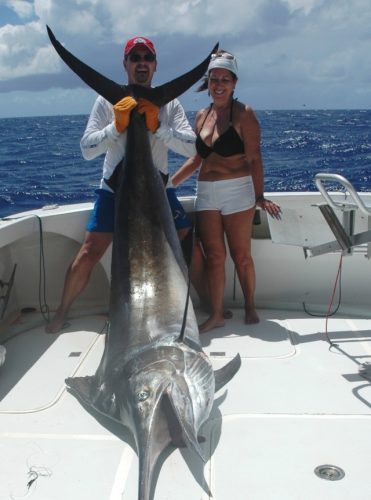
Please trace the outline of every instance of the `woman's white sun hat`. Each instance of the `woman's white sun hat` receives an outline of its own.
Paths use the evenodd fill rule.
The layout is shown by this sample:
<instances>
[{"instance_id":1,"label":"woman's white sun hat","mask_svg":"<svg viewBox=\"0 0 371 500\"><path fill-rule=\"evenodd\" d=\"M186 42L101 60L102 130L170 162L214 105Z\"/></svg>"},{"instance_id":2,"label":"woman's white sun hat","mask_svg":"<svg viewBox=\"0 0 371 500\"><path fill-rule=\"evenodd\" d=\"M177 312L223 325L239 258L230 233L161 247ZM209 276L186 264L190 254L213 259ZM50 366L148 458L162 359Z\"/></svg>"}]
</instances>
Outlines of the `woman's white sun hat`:
<instances>
[{"instance_id":1,"label":"woman's white sun hat","mask_svg":"<svg viewBox=\"0 0 371 500\"><path fill-rule=\"evenodd\" d=\"M208 67L207 73L214 69L218 68L225 69L231 71L238 78L238 68L236 59L233 55L226 52L211 55L211 60Z\"/></svg>"}]
</instances>

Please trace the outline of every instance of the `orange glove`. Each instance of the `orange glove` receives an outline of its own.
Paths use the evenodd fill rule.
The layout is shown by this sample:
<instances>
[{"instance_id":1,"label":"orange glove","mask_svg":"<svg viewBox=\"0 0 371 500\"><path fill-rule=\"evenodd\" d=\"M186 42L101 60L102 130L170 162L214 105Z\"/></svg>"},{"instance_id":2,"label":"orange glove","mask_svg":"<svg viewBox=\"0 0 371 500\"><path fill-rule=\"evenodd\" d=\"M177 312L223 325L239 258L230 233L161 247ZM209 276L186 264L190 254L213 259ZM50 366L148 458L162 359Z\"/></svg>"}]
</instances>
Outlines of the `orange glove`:
<instances>
[{"instance_id":1,"label":"orange glove","mask_svg":"<svg viewBox=\"0 0 371 500\"><path fill-rule=\"evenodd\" d=\"M118 132L120 133L124 132L128 125L130 120L130 114L133 109L137 106L137 102L132 96L127 96L122 99L113 106L114 113L115 117L115 126Z\"/></svg>"},{"instance_id":2,"label":"orange glove","mask_svg":"<svg viewBox=\"0 0 371 500\"><path fill-rule=\"evenodd\" d=\"M159 121L158 116L160 108L151 102L143 98L138 98L138 109L139 113L144 114L146 123L147 129L153 133L156 131L159 126Z\"/></svg>"}]
</instances>

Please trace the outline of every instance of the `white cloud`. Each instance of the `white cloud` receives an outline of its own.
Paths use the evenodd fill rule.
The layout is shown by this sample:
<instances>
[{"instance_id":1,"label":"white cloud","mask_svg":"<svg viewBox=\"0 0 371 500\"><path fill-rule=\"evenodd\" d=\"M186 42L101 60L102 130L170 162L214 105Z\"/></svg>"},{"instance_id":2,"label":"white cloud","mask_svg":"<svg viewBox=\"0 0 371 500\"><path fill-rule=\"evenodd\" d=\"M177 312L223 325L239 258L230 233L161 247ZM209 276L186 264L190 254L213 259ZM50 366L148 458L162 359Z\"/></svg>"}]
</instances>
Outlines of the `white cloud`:
<instances>
[{"instance_id":1,"label":"white cloud","mask_svg":"<svg viewBox=\"0 0 371 500\"><path fill-rule=\"evenodd\" d=\"M315 7L321 3L317 0L285 0L288 5L291 11L300 10L302 10L306 15L312 11Z\"/></svg>"},{"instance_id":2,"label":"white cloud","mask_svg":"<svg viewBox=\"0 0 371 500\"><path fill-rule=\"evenodd\" d=\"M295 95L299 103L304 90L318 100L318 106L325 105L320 99L333 94L341 108L344 101L351 103L352 95L367 98L371 69L369 50L371 35L371 11L368 0L248 0L178 0L160 0L133 5L132 0L23 0L6 0L6 4L25 20L23 25L0 27L0 91L10 91L13 80L19 88L41 88L40 80L35 75L50 74L60 71L62 75L50 79L50 87L58 82L65 87L75 87L80 83L62 63L54 52L46 35L45 24L49 25L63 44L77 56L111 78L123 78L121 62L122 45L130 36L141 34L153 38L159 52L159 69L155 82L162 82L191 67L219 40L221 46L235 53L238 57L240 72L239 97L250 101L251 91L257 92L260 103L263 90L269 102L273 96L281 104L285 101L288 108Z\"/></svg>"},{"instance_id":3,"label":"white cloud","mask_svg":"<svg viewBox=\"0 0 371 500\"><path fill-rule=\"evenodd\" d=\"M57 71L59 67L59 62L55 57L53 49L45 45L45 33L41 28L39 24L34 22L23 25L7 25L0 29L0 65L1 69L0 80L4 80L42 73L52 73Z\"/></svg>"},{"instance_id":4,"label":"white cloud","mask_svg":"<svg viewBox=\"0 0 371 500\"><path fill-rule=\"evenodd\" d=\"M103 31L105 24L105 15L102 19L99 14L106 10L106 4L111 3L106 1L100 10L99 6L99 2L94 0L65 0L61 1L55 0L34 0L34 4L35 12L42 25L48 24L54 29L61 33L78 35L83 36L88 36L93 39L97 39Z\"/></svg>"},{"instance_id":5,"label":"white cloud","mask_svg":"<svg viewBox=\"0 0 371 500\"><path fill-rule=\"evenodd\" d=\"M281 19L276 13L281 12L289 13L288 5L285 0L251 0L247 3L243 0L231 0L227 2L223 0L186 0L175 2L168 0L157 0L156 4L152 3L138 5L134 8L129 0L112 0L105 3L105 12L112 22L112 31L118 40L122 40L124 32L130 36L136 32L159 34L169 33L192 34L199 36L211 36L215 37L228 36L238 36L240 32L251 32L255 33L263 27L273 26L282 20L286 24L286 19Z\"/></svg>"},{"instance_id":6,"label":"white cloud","mask_svg":"<svg viewBox=\"0 0 371 500\"><path fill-rule=\"evenodd\" d=\"M5 5L15 12L19 17L20 18L25 20L30 19L33 15L34 14L33 5L31 2L24 0L6 0Z\"/></svg>"}]
</instances>

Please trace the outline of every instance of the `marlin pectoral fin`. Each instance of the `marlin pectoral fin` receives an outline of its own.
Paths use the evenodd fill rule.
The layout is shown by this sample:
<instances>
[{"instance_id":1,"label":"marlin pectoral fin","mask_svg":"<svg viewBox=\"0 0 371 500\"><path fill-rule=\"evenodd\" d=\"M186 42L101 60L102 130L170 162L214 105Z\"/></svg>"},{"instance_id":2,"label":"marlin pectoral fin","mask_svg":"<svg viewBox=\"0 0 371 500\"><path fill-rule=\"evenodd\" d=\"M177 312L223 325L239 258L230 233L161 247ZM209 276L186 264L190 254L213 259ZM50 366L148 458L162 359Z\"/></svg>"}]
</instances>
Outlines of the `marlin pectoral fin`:
<instances>
[{"instance_id":1,"label":"marlin pectoral fin","mask_svg":"<svg viewBox=\"0 0 371 500\"><path fill-rule=\"evenodd\" d=\"M122 86L107 78L84 63L77 58L66 49L63 46L55 37L51 29L47 26L48 35L52 44L59 55L66 64L89 86L106 99L112 104L116 103L124 97L129 95L129 91L126 87Z\"/></svg>"},{"instance_id":2,"label":"marlin pectoral fin","mask_svg":"<svg viewBox=\"0 0 371 500\"><path fill-rule=\"evenodd\" d=\"M223 367L221 369L214 371L215 381L215 393L219 390L230 381L240 368L241 364L241 358L238 353L234 358Z\"/></svg>"},{"instance_id":3,"label":"marlin pectoral fin","mask_svg":"<svg viewBox=\"0 0 371 500\"><path fill-rule=\"evenodd\" d=\"M107 416L118 421L119 417L114 395L105 387L105 385L98 386L96 376L87 376L83 377L71 377L64 380L70 392L79 399L82 403Z\"/></svg>"},{"instance_id":4,"label":"marlin pectoral fin","mask_svg":"<svg viewBox=\"0 0 371 500\"><path fill-rule=\"evenodd\" d=\"M87 376L85 377L76 377L72 378L72 377L65 379L65 382L69 390L76 396L85 404L92 405L91 392L92 388L95 384L95 376Z\"/></svg>"},{"instance_id":5,"label":"marlin pectoral fin","mask_svg":"<svg viewBox=\"0 0 371 500\"><path fill-rule=\"evenodd\" d=\"M166 399L175 415L179 428L176 432L181 432L183 438L186 444L189 444L206 464L207 460L199 444L197 436L197 431L194 427L195 424L191 397L189 393L184 398L184 395L177 385L173 385L171 393L163 401L164 406L166 409ZM171 428L172 423L169 417L169 412L167 411L169 430L171 436L175 433ZM174 440L173 440L174 444L178 444ZM180 440L180 436L178 436L178 441Z\"/></svg>"}]
</instances>

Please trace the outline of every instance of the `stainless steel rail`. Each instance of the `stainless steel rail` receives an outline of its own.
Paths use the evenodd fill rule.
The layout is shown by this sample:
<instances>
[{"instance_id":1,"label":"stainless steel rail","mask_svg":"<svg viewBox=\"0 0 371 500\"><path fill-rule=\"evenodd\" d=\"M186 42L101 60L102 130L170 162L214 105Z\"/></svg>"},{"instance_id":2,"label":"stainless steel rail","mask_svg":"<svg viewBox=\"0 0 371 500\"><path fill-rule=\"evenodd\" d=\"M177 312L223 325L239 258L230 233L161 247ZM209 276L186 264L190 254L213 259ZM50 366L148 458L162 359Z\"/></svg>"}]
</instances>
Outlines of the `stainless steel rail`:
<instances>
[{"instance_id":1,"label":"stainless steel rail","mask_svg":"<svg viewBox=\"0 0 371 500\"><path fill-rule=\"evenodd\" d=\"M325 199L328 204L334 209L339 209L345 211L358 209L362 211L366 216L371 216L371 210L366 206L354 187L347 179L342 176L338 174L324 173L318 173L315 177L315 183L318 189L321 193ZM324 182L328 181L336 182L342 185L346 190L349 194L353 202L353 203L347 200L344 200L340 202L333 199L325 188L324 183Z\"/></svg>"}]
</instances>

